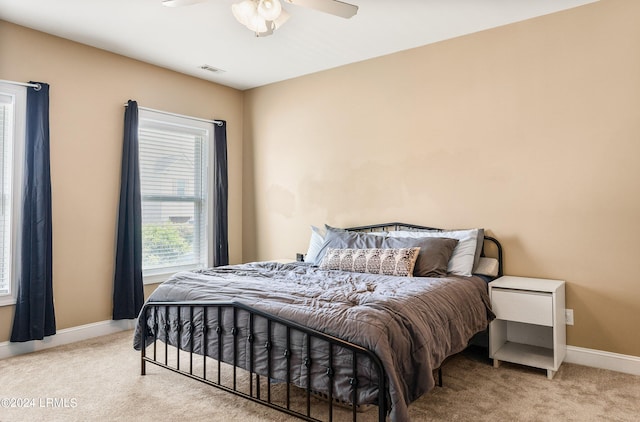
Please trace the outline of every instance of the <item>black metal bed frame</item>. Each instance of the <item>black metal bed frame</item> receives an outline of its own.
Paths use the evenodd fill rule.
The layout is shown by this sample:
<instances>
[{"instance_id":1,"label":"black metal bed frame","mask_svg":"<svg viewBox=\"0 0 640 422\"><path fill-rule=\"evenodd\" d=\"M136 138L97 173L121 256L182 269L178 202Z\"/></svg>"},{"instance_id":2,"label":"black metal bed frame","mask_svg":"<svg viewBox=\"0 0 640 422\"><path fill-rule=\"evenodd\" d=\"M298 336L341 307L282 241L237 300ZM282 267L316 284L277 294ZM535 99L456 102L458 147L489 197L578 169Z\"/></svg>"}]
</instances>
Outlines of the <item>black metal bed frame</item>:
<instances>
[{"instance_id":1,"label":"black metal bed frame","mask_svg":"<svg viewBox=\"0 0 640 422\"><path fill-rule=\"evenodd\" d=\"M317 392L312 390L311 371L313 365L323 364L311 359L311 339L325 343L328 351L328 364L323 369L326 385L326 409L329 422L334 419L334 404L344 404L350 409L352 422L356 422L361 405L358 401L358 361L363 358L368 358L375 369L378 381L377 392L378 421L385 421L389 410L388 383L384 367L375 353L363 347L299 324L236 302L146 302L138 318L147 322L151 311L153 315L153 326L146 325L146 331L141 348L141 375L146 375L147 363L153 364L307 421L323 421L317 417L318 411L311 407ZM347 351L352 355L352 368L347 380L351 388L351 402L334 400L335 373L333 363L335 353L339 347ZM303 363L307 373L304 391L304 409L294 409L291 402L292 386L296 388L291 379L291 362L294 358ZM286 388L284 402L273 399L272 369L278 360L283 358L286 366ZM443 230L434 228L403 223L389 223L355 227L345 229L351 231L414 230ZM222 364L224 360L223 348L225 339L231 334L233 357L229 363L232 367L232 378L230 385L221 379ZM170 309L176 309L178 333L175 348L175 362L169 362L169 319ZM196 310L203 311L203 322L212 311L217 314L218 325L209 328L205 323L199 332L195 332L191 321ZM215 335L217 371L213 379L207 375L207 360L211 355L207 349L207 340ZM280 325L286 332L286 346L279 355L275 355L272 333ZM261 345L257 344L254 323L260 318L267 322L267 340ZM238 367L237 356L242 342L249 343L249 368ZM292 331L306 336L306 350L293 350L290 346ZM240 338L241 329L237 325L237 314L244 311L249 317L249 332ZM485 236L485 240L492 242L497 249L499 264L499 277L503 274L502 247L494 237ZM162 311L165 317L164 338L158 338L158 316ZM248 392L246 382L243 390L238 381L238 368L248 372ZM259 374L256 370L255 363L258 358L266 358L267 366L266 373ZM194 354L202 358L202 372L194 372ZM233 316L231 326L225 326L222 314L230 311ZM181 330L188 331L188 344L181 344ZM164 343L164 361L158 350L158 341ZM188 354L188 366L180 360L181 351ZM442 367L437 369L438 385L442 386ZM189 321L182 321L180 315L188 308ZM202 350L194 352L194 340L199 340ZM147 334L154 340L147 346ZM266 397L262 390L266 384Z\"/></svg>"},{"instance_id":2,"label":"black metal bed frame","mask_svg":"<svg viewBox=\"0 0 640 422\"><path fill-rule=\"evenodd\" d=\"M319 421L323 420L312 416L312 399L316 392L311 390L311 366L317 364L311 357L311 338L326 343L328 352L328 364L324 369L327 386L327 400L328 420L333 421L334 407L333 387L335 375L333 361L337 347L350 351L352 358L352 371L348 380L351 390L351 402L346 404L351 408L352 420L356 422L359 407L358 398L358 361L363 357L369 358L375 369L379 381L377 399L379 421L384 421L388 412L388 406L386 374L382 363L372 351L357 345L279 317L236 302L147 302L142 309L139 317L147 322L151 309L154 320L152 333L153 341L150 345L141 347L141 375L146 375L146 363L150 363L183 375L307 421ZM307 370L306 383L304 390L306 406L304 410L294 410L291 405L291 387L290 370L295 351L290 348L291 334L294 330L306 336L304 356L297 356ZM222 359L217 359L217 370L215 379L207 378L207 341L210 335L216 336L217 357L223 356L224 334L232 334L233 359L231 363L233 372L231 385L225 384L221 379L221 371ZM272 370L274 359L285 359L287 367L286 394L284 403L278 403L272 399ZM177 336L175 367L169 361L169 313L171 308L176 309L178 332L182 326L189 333L189 344L181 345L181 335ZM240 368L248 371L249 375L248 393L239 389L237 369L237 354L241 341L249 342L250 358L249 368ZM180 316L186 308L192 320L195 309L201 309L204 314L203 318L205 322L209 312L216 312L218 324L213 330L205 326L198 332L193 331L191 321L180 321ZM276 330L276 325L281 325L287 332L286 347L279 356L273 354L272 331ZM263 318L267 324L267 341L261 345L255 344L254 321L258 318ZM244 338L239 338L240 328L236 326L237 316L240 311L248 313L249 317L250 331ZM199 335L203 350L196 355L202 357L202 372L194 373L194 358L193 343ZM260 353L266 354L267 366L267 374L260 374L255 371L255 361L260 357ZM164 338L158 338L158 316L161 311L165 317ZM224 326L222 314L226 309L233 313L233 326ZM180 362L180 350L188 349L188 365ZM261 375L266 378L266 398L261 391ZM164 352L159 361L158 341L163 342Z\"/></svg>"}]
</instances>

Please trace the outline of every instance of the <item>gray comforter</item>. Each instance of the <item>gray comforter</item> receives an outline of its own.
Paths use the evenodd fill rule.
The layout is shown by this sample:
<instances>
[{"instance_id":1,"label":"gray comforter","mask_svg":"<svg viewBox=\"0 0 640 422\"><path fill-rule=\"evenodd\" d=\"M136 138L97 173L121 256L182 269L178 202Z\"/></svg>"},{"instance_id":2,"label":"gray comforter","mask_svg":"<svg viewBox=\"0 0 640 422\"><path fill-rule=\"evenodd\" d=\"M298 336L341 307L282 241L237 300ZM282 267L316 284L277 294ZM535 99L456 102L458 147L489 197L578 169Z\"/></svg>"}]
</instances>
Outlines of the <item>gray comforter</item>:
<instances>
[{"instance_id":1,"label":"gray comforter","mask_svg":"<svg viewBox=\"0 0 640 422\"><path fill-rule=\"evenodd\" d=\"M486 328L492 315L485 281L478 277L414 278L385 276L335 271L327 271L306 265L269 263L252 263L191 272L179 273L160 285L150 297L148 301L212 301L239 302L360 345L375 352L383 364L387 373L391 406L390 418L394 421L408 421L408 405L434 386L432 371L440 366L445 358L464 349L474 334ZM152 317L147 322L139 320L134 339L134 347L139 350L143 342L141 334L147 332L146 345L150 340ZM363 392L364 399L375 400L376 391ZM357 371L375 378L367 368ZM194 351L198 352L199 344L194 344ZM243 353L238 361L247 358ZM221 360L228 360L224 352ZM339 386L335 394L340 395Z\"/></svg>"}]
</instances>

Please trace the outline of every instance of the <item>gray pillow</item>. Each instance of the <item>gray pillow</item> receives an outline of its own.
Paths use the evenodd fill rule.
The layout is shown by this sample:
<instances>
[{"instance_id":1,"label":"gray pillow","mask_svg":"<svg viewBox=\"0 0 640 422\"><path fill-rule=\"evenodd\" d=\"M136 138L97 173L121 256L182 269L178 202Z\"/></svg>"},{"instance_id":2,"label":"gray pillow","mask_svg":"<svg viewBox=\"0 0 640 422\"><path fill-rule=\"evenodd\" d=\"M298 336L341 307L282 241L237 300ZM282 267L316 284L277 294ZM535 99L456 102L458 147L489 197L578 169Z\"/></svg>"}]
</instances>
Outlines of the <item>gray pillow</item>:
<instances>
[{"instance_id":1,"label":"gray pillow","mask_svg":"<svg viewBox=\"0 0 640 422\"><path fill-rule=\"evenodd\" d=\"M419 277L443 277L447 275L447 269L449 261L458 242L458 239L433 237L421 238L395 238L389 237L384 239L383 248L401 248L420 247L420 251L414 269L414 276Z\"/></svg>"},{"instance_id":2,"label":"gray pillow","mask_svg":"<svg viewBox=\"0 0 640 422\"><path fill-rule=\"evenodd\" d=\"M314 265L319 266L328 248L342 249L346 248L357 249L381 248L383 241L385 238L382 236L365 233L346 231L342 229L338 229L325 225L326 231L324 242L317 254Z\"/></svg>"}]
</instances>

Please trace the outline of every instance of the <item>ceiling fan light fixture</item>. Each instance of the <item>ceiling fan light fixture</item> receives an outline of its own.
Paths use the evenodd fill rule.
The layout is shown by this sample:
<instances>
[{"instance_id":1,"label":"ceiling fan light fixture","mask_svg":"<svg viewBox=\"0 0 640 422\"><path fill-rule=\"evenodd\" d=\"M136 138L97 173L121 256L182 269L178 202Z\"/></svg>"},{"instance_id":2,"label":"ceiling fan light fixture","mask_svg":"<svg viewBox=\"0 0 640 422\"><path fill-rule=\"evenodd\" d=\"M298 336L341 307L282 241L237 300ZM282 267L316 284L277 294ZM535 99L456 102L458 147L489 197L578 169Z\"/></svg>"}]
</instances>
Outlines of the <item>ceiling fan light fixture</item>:
<instances>
[{"instance_id":1,"label":"ceiling fan light fixture","mask_svg":"<svg viewBox=\"0 0 640 422\"><path fill-rule=\"evenodd\" d=\"M271 35L274 31L288 20L289 14L283 9L279 0L244 0L231 6L233 14L236 20L260 37Z\"/></svg>"},{"instance_id":2,"label":"ceiling fan light fixture","mask_svg":"<svg viewBox=\"0 0 640 422\"><path fill-rule=\"evenodd\" d=\"M231 5L232 13L237 21L244 25L248 27L251 20L257 13L257 7L256 3L252 0L243 0L242 2Z\"/></svg>"},{"instance_id":3,"label":"ceiling fan light fixture","mask_svg":"<svg viewBox=\"0 0 640 422\"><path fill-rule=\"evenodd\" d=\"M279 17L282 12L282 6L279 0L260 0L258 4L257 9L258 14L262 17L267 21L275 21Z\"/></svg>"},{"instance_id":4,"label":"ceiling fan light fixture","mask_svg":"<svg viewBox=\"0 0 640 422\"><path fill-rule=\"evenodd\" d=\"M250 30L258 34L263 33L268 31L268 22L266 21L260 16L257 14L252 16L249 21L247 25L244 25Z\"/></svg>"}]
</instances>

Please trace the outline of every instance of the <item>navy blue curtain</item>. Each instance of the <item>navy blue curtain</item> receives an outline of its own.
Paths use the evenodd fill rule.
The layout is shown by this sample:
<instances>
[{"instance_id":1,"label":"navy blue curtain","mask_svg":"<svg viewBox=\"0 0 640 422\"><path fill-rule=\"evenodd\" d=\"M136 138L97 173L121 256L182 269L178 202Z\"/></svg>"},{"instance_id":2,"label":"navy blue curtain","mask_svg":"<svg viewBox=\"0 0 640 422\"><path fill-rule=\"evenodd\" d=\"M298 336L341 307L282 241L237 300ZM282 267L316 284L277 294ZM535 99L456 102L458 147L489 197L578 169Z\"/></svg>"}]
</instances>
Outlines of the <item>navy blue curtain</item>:
<instances>
[{"instance_id":1,"label":"navy blue curtain","mask_svg":"<svg viewBox=\"0 0 640 422\"><path fill-rule=\"evenodd\" d=\"M52 235L49 130L49 85L39 82L40 89L29 87L27 93L24 171L23 176L21 242L19 266L17 270L18 280L18 291L11 337L11 342L21 342L33 340L40 340L56 333L52 280Z\"/></svg>"},{"instance_id":2,"label":"navy blue curtain","mask_svg":"<svg viewBox=\"0 0 640 422\"><path fill-rule=\"evenodd\" d=\"M137 318L144 301L144 295L142 273L141 194L138 149L138 107L135 101L129 100L125 112L120 198L117 233L115 269L113 295L113 320Z\"/></svg>"},{"instance_id":3,"label":"navy blue curtain","mask_svg":"<svg viewBox=\"0 0 640 422\"><path fill-rule=\"evenodd\" d=\"M214 166L214 181L215 185L214 202L214 214L215 218L214 227L214 236L213 243L215 248L213 266L219 266L228 265L229 261L228 254L228 184L227 157L227 145L226 122L221 120L219 124L214 124L215 161Z\"/></svg>"}]
</instances>

